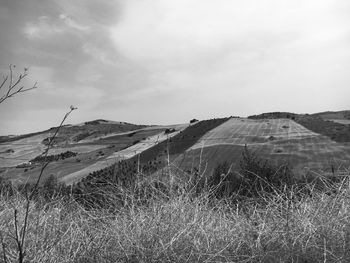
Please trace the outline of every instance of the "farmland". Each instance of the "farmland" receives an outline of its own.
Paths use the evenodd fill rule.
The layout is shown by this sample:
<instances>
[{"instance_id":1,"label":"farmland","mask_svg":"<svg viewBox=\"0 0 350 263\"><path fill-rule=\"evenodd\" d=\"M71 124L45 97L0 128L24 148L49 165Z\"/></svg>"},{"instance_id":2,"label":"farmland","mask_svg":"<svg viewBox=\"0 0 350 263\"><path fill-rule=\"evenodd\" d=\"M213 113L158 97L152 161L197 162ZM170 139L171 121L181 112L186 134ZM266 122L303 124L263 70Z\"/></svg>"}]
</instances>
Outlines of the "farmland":
<instances>
[{"instance_id":1,"label":"farmland","mask_svg":"<svg viewBox=\"0 0 350 263\"><path fill-rule=\"evenodd\" d=\"M313 117L308 115L303 116L290 113L269 113L260 115L255 118L227 118L206 120L188 124L161 126L146 126L100 120L64 126L49 153L54 161L49 164L44 173L44 179L53 174L57 179L67 184L72 184L78 182L89 174L107 168L120 160L129 160L146 166L151 162L156 162L159 169L171 164L173 168L192 172L195 168L209 176L218 164L227 161L232 165L232 170L238 167L242 152L245 146L276 165L289 164L296 174L306 174L311 171L335 172L335 170L349 167L350 153L350 145L345 125L322 119L320 116ZM22 136L0 144L1 170L1 176L18 183L31 182L35 181L40 171L40 163L34 163L14 168L24 162L32 160L39 156L45 148L45 143L53 132L53 127L45 132L36 133L30 136ZM68 152L74 153L68 158L64 159L54 159L54 155L59 155Z\"/></svg>"},{"instance_id":2,"label":"farmland","mask_svg":"<svg viewBox=\"0 0 350 263\"><path fill-rule=\"evenodd\" d=\"M69 150L70 151L81 153L86 153L106 147L103 143L97 143L98 139L104 136L127 132L146 127L143 125L136 125L127 123L107 121L105 120L97 120L75 125L66 125L61 128L50 154L58 154ZM0 167L8 167L15 166L24 162L29 161L42 153L45 148L45 142L53 135L56 130L56 126L45 131L24 135L8 137L3 137L0 144L0 159L1 157ZM79 142L83 139L93 142L89 144L83 144Z\"/></svg>"},{"instance_id":3,"label":"farmland","mask_svg":"<svg viewBox=\"0 0 350 263\"><path fill-rule=\"evenodd\" d=\"M105 158L96 162L95 163L75 172L67 174L63 177L61 181L69 185L77 182L83 178L90 173L95 171L100 170L112 165L117 162L125 159L129 159L154 146L177 134L187 126L184 125L175 125L174 128L177 131L169 134L164 134L164 127L160 129L147 129L138 131L138 135L142 137L142 139L136 139L130 147L126 141L131 136L119 136L118 138L114 138L113 142L122 145L126 144L122 149L118 149L114 152L110 154ZM136 137L136 134L132 135ZM147 135L149 137L143 137ZM109 138L110 141L113 138Z\"/></svg>"},{"instance_id":4,"label":"farmland","mask_svg":"<svg viewBox=\"0 0 350 263\"><path fill-rule=\"evenodd\" d=\"M101 126L99 121L94 121L79 125L71 126L63 129L59 136L64 137L65 141L59 141L49 150L49 155L57 155L69 151L77 154L76 156L62 160L53 161L47 167L43 176L43 182L49 175L53 175L58 179L65 183L70 184L79 180L94 171L102 169L111 165L117 161L130 158L143 151L177 134L188 126L188 124L173 125L167 126L157 126L147 127L139 125L124 124L120 123L103 121ZM1 176L19 184L29 182L35 182L40 172L41 165L35 163L23 165L23 168L20 164L32 160L43 152L45 148L44 140L49 136L49 133L41 133L41 134L23 138L19 140L7 142L0 145L1 149L0 157L6 158L1 163L2 171ZM165 135L165 129L172 129L174 132ZM91 134L88 136L81 136L81 134Z\"/></svg>"},{"instance_id":5,"label":"farmland","mask_svg":"<svg viewBox=\"0 0 350 263\"><path fill-rule=\"evenodd\" d=\"M340 144L325 136L320 135L305 128L301 125L290 119L265 119L255 120L239 118L233 118L204 135L198 142L183 154L176 159L175 164L185 170L189 170L200 165L200 169L207 173L211 173L216 164L225 160L234 165L238 165L241 153L245 145L271 161L276 164L288 163L298 172L304 173L310 170L327 170L340 168L349 166L350 154L350 146L344 143Z\"/></svg>"}]
</instances>

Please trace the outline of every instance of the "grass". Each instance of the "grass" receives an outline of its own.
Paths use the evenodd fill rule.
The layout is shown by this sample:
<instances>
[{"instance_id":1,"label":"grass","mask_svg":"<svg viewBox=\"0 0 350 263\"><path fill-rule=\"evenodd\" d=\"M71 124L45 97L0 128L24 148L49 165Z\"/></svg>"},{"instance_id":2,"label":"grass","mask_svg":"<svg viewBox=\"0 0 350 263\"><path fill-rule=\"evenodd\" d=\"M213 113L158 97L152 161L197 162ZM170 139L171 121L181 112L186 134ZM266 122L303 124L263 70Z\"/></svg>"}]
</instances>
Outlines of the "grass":
<instances>
[{"instance_id":1,"label":"grass","mask_svg":"<svg viewBox=\"0 0 350 263\"><path fill-rule=\"evenodd\" d=\"M103 193L110 196L108 205L100 209L85 208L71 198L56 198L48 202L34 201L30 208L26 247L27 262L350 262L350 188L348 176L342 181L321 191L315 189L311 195L299 195L295 189L277 194L268 194L252 199L245 199L239 203L226 199L212 199L207 191L194 198L188 191L165 198L155 195L142 204L130 194L123 206L116 205L117 201L110 192ZM0 227L8 262L15 262L16 252L16 244L10 236L13 235L13 206L18 209L19 221L23 220L26 199L20 195L10 197L2 196L0 200Z\"/></svg>"}]
</instances>

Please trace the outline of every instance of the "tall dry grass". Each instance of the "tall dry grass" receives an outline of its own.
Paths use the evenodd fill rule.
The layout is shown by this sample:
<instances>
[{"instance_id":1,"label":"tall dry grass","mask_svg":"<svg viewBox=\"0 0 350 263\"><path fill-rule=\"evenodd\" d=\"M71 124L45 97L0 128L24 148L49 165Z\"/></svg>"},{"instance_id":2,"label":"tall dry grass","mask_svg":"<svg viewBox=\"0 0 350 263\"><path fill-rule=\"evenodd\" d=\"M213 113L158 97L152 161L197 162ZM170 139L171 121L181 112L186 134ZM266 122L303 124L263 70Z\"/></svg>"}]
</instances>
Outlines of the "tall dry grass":
<instances>
[{"instance_id":1,"label":"tall dry grass","mask_svg":"<svg viewBox=\"0 0 350 263\"><path fill-rule=\"evenodd\" d=\"M311 195L301 195L293 188L277 194L266 194L257 199L245 199L235 203L230 199L213 200L211 195L206 192L194 197L187 193L175 194L168 198L157 196L143 203L129 195L124 206L114 205L121 200L113 200L111 193L105 193L110 196L105 207L97 209L85 208L73 199L57 199L47 203L33 202L30 208L26 244L26 258L28 262L245 262L350 262L350 193L349 180L347 178L328 189L320 191L314 190ZM0 225L2 240L1 257L3 261L12 262L16 262L16 246L13 236L13 206L18 209L18 215L24 215L26 199L19 195L0 198Z\"/></svg>"}]
</instances>

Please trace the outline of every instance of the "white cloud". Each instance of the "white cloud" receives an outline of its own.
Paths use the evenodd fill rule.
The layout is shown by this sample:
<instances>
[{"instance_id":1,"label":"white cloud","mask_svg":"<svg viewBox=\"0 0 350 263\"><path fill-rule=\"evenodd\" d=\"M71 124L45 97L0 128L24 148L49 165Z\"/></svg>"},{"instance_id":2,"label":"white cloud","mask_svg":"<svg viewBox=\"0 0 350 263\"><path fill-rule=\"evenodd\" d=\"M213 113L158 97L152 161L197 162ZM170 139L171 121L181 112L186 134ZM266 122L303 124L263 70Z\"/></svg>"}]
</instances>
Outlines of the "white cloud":
<instances>
[{"instance_id":1,"label":"white cloud","mask_svg":"<svg viewBox=\"0 0 350 263\"><path fill-rule=\"evenodd\" d=\"M11 109L21 118L23 110L48 109L56 110L71 104L78 105L80 122L96 116L133 121L143 123L176 122L190 118L194 115L200 118L235 115L244 115L271 110L287 110L299 112L309 112L348 108L350 69L350 2L346 0L132 0L99 1L82 0L60 0L41 4L40 8L32 7L30 2L24 1L29 8L18 8L17 17L10 7L11 17L0 11L0 19L8 23L4 28L10 32L25 24L23 31L14 33L4 41L2 53L3 60L12 59L30 68L30 81L37 81L40 89L19 97L6 108ZM41 94L39 103L36 94Z\"/></svg>"},{"instance_id":2,"label":"white cloud","mask_svg":"<svg viewBox=\"0 0 350 263\"><path fill-rule=\"evenodd\" d=\"M270 0L266 1L253 0L239 1L231 1L219 0L214 2L210 0L147 0L141 1L129 0L124 2L124 12L121 20L111 31L111 36L119 50L132 59L143 61L148 60L157 61L166 59L175 61L201 58L205 55L210 56L222 51L222 48L234 50L238 48L260 49L266 37L273 36L272 41L290 36L289 41L299 41L310 45L324 41L336 40L343 33L343 27L337 18L337 14L332 12L333 0L324 0L318 1L314 0L304 1L285 0L277 1Z\"/></svg>"},{"instance_id":3,"label":"white cloud","mask_svg":"<svg viewBox=\"0 0 350 263\"><path fill-rule=\"evenodd\" d=\"M350 6L343 1L331 0L248 0L244 1L210 0L129 0L125 0L121 19L109 32L117 50L131 60L141 65L150 72L150 82L145 85L144 90L176 90L198 95L193 103L208 104L214 99L219 103L227 102L228 97L236 107L231 106L227 110L238 109L242 112L250 112L248 104L275 105L275 110L288 106L291 111L306 111L318 108L321 103L309 103L316 90L325 107L338 103L325 101L327 97L337 99L328 95L336 89L338 94L345 94L350 77L344 71L340 74L334 74L334 67L349 69L350 54L349 49L350 16L341 13L345 5ZM340 76L342 80L336 88L331 86Z\"/></svg>"},{"instance_id":4,"label":"white cloud","mask_svg":"<svg viewBox=\"0 0 350 263\"><path fill-rule=\"evenodd\" d=\"M109 55L99 48L91 44L87 43L85 43L82 48L83 52L84 52L100 62L101 62L108 65L112 65L115 63L107 56Z\"/></svg>"},{"instance_id":5,"label":"white cloud","mask_svg":"<svg viewBox=\"0 0 350 263\"><path fill-rule=\"evenodd\" d=\"M64 28L58 25L52 24L51 19L46 16L43 16L39 17L37 22L33 23L27 23L24 28L23 30L27 37L31 39L38 38L44 38L49 37L53 35L61 34L65 32Z\"/></svg>"},{"instance_id":6,"label":"white cloud","mask_svg":"<svg viewBox=\"0 0 350 263\"><path fill-rule=\"evenodd\" d=\"M23 29L26 36L30 39L39 39L50 38L50 37L74 31L89 32L89 27L78 24L78 23L66 14L61 14L58 18L54 18L46 16L39 16L36 22L28 22Z\"/></svg>"},{"instance_id":7,"label":"white cloud","mask_svg":"<svg viewBox=\"0 0 350 263\"><path fill-rule=\"evenodd\" d=\"M58 17L62 20L63 20L66 25L71 28L74 29L81 31L89 31L90 27L89 26L85 26L78 23L66 14L62 14Z\"/></svg>"}]
</instances>

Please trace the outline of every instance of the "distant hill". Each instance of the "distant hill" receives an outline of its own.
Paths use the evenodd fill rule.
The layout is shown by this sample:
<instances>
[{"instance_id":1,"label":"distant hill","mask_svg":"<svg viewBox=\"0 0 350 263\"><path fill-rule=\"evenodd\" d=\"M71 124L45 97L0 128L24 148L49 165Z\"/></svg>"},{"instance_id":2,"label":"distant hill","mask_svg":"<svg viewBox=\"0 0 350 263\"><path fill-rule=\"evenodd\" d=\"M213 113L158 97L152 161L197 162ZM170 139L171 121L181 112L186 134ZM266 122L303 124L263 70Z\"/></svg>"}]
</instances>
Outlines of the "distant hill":
<instances>
[{"instance_id":1,"label":"distant hill","mask_svg":"<svg viewBox=\"0 0 350 263\"><path fill-rule=\"evenodd\" d=\"M299 114L288 112L269 112L256 115L252 115L247 118L252 119L275 119L282 118L293 119L297 117L306 116L318 117L323 119L326 120L332 120L336 119L341 120L350 120L350 110L345 110L343 111L328 111L311 114Z\"/></svg>"},{"instance_id":2,"label":"distant hill","mask_svg":"<svg viewBox=\"0 0 350 263\"><path fill-rule=\"evenodd\" d=\"M149 126L99 119L84 122L79 124L62 126L49 153L52 161L46 170L43 181L50 175L56 176L58 180L67 184L73 184L91 180L86 178L89 174L97 180L104 178L115 177L116 169L115 163L124 162L123 167L132 174L134 170L148 172L155 172L170 168L185 171L196 171L210 175L217 164L223 161L229 162L234 170L239 163L242 151L246 145L251 149L277 164L288 162L299 171L305 171L309 169L328 170L349 164L350 158L350 125L339 123L327 118L348 118L350 111L328 112L312 114L299 114L287 112L272 112L241 118L232 117L226 118L195 121L181 124L162 126ZM43 159L41 155L54 133L57 127L53 127L45 131L17 136L6 136L0 137L0 176L19 183L35 180L38 176Z\"/></svg>"},{"instance_id":3,"label":"distant hill","mask_svg":"<svg viewBox=\"0 0 350 263\"><path fill-rule=\"evenodd\" d=\"M299 116L298 114L287 112L269 112L267 113L263 113L261 114L248 116L248 119L279 119L283 118L290 119L294 119L298 116Z\"/></svg>"},{"instance_id":4,"label":"distant hill","mask_svg":"<svg viewBox=\"0 0 350 263\"><path fill-rule=\"evenodd\" d=\"M350 120L350 110L345 110L343 111L329 111L312 114L312 116L315 116L320 117L327 120Z\"/></svg>"},{"instance_id":5,"label":"distant hill","mask_svg":"<svg viewBox=\"0 0 350 263\"><path fill-rule=\"evenodd\" d=\"M119 122L107 120L99 119L97 120L89 121L79 124L71 125L73 124L67 124L61 127L59 135L56 141L64 142L69 141L73 141L78 142L83 139L92 138L96 138L107 135L113 133L117 133L130 131L142 128L147 127L146 125L138 125L125 122ZM12 142L31 137L38 135L47 134L49 140L49 136L54 134L57 128L58 127L52 127L47 130L37 132L14 136L0 136L0 143Z\"/></svg>"}]
</instances>

